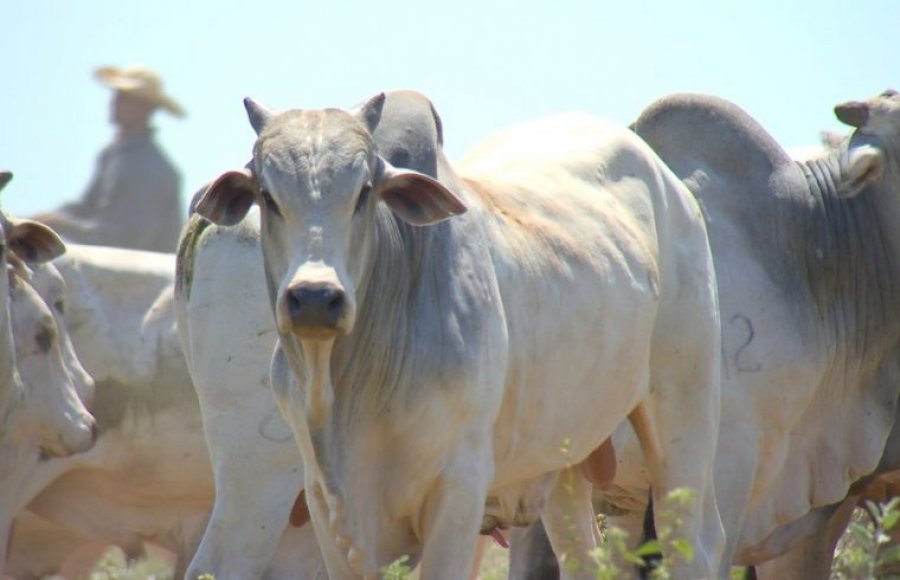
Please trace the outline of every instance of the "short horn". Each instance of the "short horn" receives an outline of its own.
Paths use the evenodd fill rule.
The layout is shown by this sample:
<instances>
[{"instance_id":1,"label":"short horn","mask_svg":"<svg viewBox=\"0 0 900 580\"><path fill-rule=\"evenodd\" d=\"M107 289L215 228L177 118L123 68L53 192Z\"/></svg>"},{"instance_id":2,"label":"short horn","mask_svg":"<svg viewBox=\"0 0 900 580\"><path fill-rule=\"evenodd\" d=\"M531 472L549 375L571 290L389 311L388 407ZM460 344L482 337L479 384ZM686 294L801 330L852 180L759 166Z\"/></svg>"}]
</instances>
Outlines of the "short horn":
<instances>
[{"instance_id":1,"label":"short horn","mask_svg":"<svg viewBox=\"0 0 900 580\"><path fill-rule=\"evenodd\" d=\"M269 121L276 114L271 110L248 96L244 101L245 108L247 112L250 123L256 133L260 134Z\"/></svg>"},{"instance_id":2,"label":"short horn","mask_svg":"<svg viewBox=\"0 0 900 580\"><path fill-rule=\"evenodd\" d=\"M355 116L366 125L370 133L374 133L380 121L386 98L385 93L381 92L372 97L362 105L352 111Z\"/></svg>"},{"instance_id":3,"label":"short horn","mask_svg":"<svg viewBox=\"0 0 900 580\"><path fill-rule=\"evenodd\" d=\"M11 181L13 177L13 172L6 170L0 170L0 191L2 191L5 186Z\"/></svg>"}]
</instances>

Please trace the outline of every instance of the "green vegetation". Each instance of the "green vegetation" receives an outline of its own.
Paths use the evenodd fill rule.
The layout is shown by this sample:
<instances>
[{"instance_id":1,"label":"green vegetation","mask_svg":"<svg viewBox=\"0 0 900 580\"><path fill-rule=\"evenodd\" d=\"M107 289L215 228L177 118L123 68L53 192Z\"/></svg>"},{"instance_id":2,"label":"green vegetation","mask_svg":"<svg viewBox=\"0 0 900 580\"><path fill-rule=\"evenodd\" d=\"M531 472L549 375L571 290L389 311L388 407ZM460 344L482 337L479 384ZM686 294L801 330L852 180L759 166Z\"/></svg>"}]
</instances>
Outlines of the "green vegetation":
<instances>
[{"instance_id":1,"label":"green vegetation","mask_svg":"<svg viewBox=\"0 0 900 580\"><path fill-rule=\"evenodd\" d=\"M90 580L172 580L174 576L172 569L168 564L156 558L150 558L136 562L128 563L123 552L118 549L112 549L104 556L90 576Z\"/></svg>"},{"instance_id":2,"label":"green vegetation","mask_svg":"<svg viewBox=\"0 0 900 580\"><path fill-rule=\"evenodd\" d=\"M669 555L650 571L650 579L665 580L671 577L671 568L673 564L691 562L693 558L693 548L680 534L684 515L695 499L694 489L675 489L668 494L662 506L656 508L656 517L657 539L648 541L634 550L628 549L629 541L627 533L620 529L603 525L602 529L605 541L592 552L593 563L596 568L597 580L614 580L622 576L621 571L627 566L647 567L649 557L663 553ZM601 515L601 522L605 524L605 520Z\"/></svg>"},{"instance_id":3,"label":"green vegetation","mask_svg":"<svg viewBox=\"0 0 900 580\"><path fill-rule=\"evenodd\" d=\"M845 534L838 543L831 575L833 580L864 580L900 577L900 498L895 498L886 504L880 505L869 502L866 509L857 509ZM598 580L612 580L622 577L622 571L628 567L645 565L648 557L661 551L671 555L651 572L651 577L660 580L669 578L673 557L689 563L693 555L691 545L678 535L683 515L694 499L692 490L677 490L668 496L667 500L659 511L658 540L651 541L634 550L629 549L628 537L624 531L607 525L604 516L598 516L604 543L590 554ZM110 550L91 575L90 580L166 580L174 578L170 567L155 559L127 564L120 550ZM492 543L485 550L480 572L481 580L502 580L508 575L507 551ZM411 580L417 578L416 572L411 569L405 556L382 570L384 580ZM735 568L732 576L736 580L743 577L743 570ZM215 580L210 576L202 580Z\"/></svg>"},{"instance_id":4,"label":"green vegetation","mask_svg":"<svg viewBox=\"0 0 900 580\"><path fill-rule=\"evenodd\" d=\"M832 579L849 580L880 578L900 578L900 546L897 535L900 530L900 498L894 498L887 503L880 505L868 501L865 509L856 510L846 531L838 543L832 568Z\"/></svg>"}]
</instances>

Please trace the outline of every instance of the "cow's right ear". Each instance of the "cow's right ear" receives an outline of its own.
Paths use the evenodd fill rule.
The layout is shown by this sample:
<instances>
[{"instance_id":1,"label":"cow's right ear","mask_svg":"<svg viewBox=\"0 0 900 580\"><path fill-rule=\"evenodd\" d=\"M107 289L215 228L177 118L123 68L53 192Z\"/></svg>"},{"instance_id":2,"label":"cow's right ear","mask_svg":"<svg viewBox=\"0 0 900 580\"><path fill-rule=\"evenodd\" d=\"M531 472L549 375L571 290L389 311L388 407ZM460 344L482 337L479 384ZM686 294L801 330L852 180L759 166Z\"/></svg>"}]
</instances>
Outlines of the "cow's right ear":
<instances>
[{"instance_id":1,"label":"cow's right ear","mask_svg":"<svg viewBox=\"0 0 900 580\"><path fill-rule=\"evenodd\" d=\"M250 171L246 169L225 172L213 181L196 202L195 211L202 216L219 225L229 226L237 224L245 217L256 198L257 186Z\"/></svg>"},{"instance_id":2,"label":"cow's right ear","mask_svg":"<svg viewBox=\"0 0 900 580\"><path fill-rule=\"evenodd\" d=\"M10 229L5 233L10 250L23 261L30 265L40 264L50 261L66 252L66 245L55 231L42 223L28 219L9 218Z\"/></svg>"},{"instance_id":3,"label":"cow's right ear","mask_svg":"<svg viewBox=\"0 0 900 580\"><path fill-rule=\"evenodd\" d=\"M835 106L835 114L839 121L847 125L857 128L864 126L868 121L870 113L868 103L857 101L851 101Z\"/></svg>"},{"instance_id":4,"label":"cow's right ear","mask_svg":"<svg viewBox=\"0 0 900 580\"><path fill-rule=\"evenodd\" d=\"M376 186L376 192L386 204L400 219L413 226L423 226L435 224L467 211L467 207L457 196L438 181L424 174L412 170L395 168L381 158L382 171Z\"/></svg>"}]
</instances>

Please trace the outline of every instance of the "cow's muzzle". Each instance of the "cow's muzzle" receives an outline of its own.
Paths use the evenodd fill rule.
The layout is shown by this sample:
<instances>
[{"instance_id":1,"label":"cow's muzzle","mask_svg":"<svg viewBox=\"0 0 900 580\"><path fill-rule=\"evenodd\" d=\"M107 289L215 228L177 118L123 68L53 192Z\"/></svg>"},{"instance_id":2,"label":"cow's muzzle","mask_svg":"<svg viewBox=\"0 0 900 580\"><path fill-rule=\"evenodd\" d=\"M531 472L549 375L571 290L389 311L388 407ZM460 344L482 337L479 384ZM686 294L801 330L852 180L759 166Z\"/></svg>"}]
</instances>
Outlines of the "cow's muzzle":
<instances>
[{"instance_id":1,"label":"cow's muzzle","mask_svg":"<svg viewBox=\"0 0 900 580\"><path fill-rule=\"evenodd\" d=\"M347 308L347 303L345 291L332 283L314 282L301 282L287 289L284 304L293 330L300 333L338 332Z\"/></svg>"}]
</instances>

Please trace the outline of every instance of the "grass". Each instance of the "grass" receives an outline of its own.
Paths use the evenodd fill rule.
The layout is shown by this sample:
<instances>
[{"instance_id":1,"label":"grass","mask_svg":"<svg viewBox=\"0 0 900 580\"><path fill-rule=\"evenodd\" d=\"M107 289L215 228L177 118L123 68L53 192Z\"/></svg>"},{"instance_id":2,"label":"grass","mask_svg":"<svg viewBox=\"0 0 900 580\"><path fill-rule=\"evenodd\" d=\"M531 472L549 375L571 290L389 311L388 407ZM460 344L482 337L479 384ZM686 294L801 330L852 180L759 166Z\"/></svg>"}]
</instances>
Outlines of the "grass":
<instances>
[{"instance_id":1,"label":"grass","mask_svg":"<svg viewBox=\"0 0 900 580\"><path fill-rule=\"evenodd\" d=\"M171 564L164 556L151 551L147 558L131 563L127 562L124 554L119 548L113 548L106 553L92 572L89 580L174 580L174 574Z\"/></svg>"},{"instance_id":2,"label":"grass","mask_svg":"<svg viewBox=\"0 0 900 580\"><path fill-rule=\"evenodd\" d=\"M858 508L837 547L831 574L831 580L864 580L886 578L900 578L900 498L896 498L883 505L869 503L866 508ZM677 537L681 514L692 498L688 490L675 492L660 514L663 523L659 530L659 539L632 551L627 548L627 536L620 530L603 526L604 518L600 517L605 543L592 553L598 580L620 578L623 567L639 564L648 556L666 546L678 557L689 561L692 556L690 545ZM159 556L128 564L120 550L112 549L102 560L91 575L89 580L169 580L173 578L172 568ZM483 580L501 580L506 578L508 569L508 555L506 550L490 542L484 553L479 578ZM386 580L411 580L417 577L402 558L384 569L382 577ZM669 577L667 567L663 565L652 572L651 577L661 580ZM742 577L742 571L735 569L734 578Z\"/></svg>"}]
</instances>

